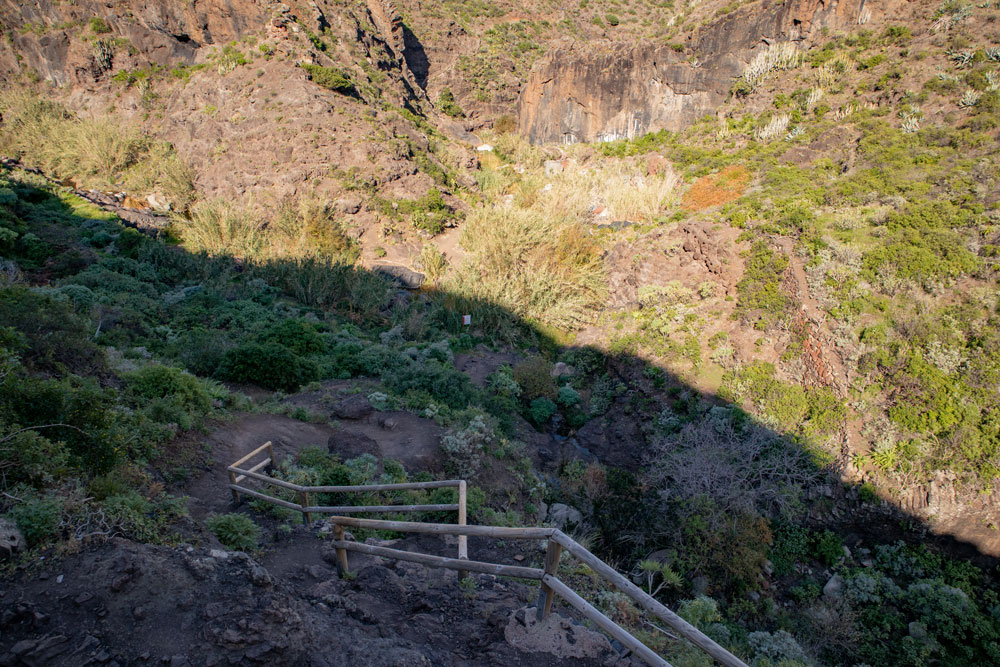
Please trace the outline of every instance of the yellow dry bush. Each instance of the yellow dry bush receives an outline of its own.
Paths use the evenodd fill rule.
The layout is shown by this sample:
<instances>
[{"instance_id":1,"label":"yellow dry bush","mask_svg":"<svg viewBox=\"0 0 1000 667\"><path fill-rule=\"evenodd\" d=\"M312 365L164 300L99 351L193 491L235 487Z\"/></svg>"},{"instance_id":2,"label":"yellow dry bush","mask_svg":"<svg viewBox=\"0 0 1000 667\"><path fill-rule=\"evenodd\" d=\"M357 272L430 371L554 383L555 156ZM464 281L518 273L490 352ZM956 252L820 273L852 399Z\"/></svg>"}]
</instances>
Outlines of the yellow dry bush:
<instances>
[{"instance_id":1,"label":"yellow dry bush","mask_svg":"<svg viewBox=\"0 0 1000 667\"><path fill-rule=\"evenodd\" d=\"M576 328L588 322L604 300L607 289L600 259L600 247L582 230L580 223L564 216L546 215L536 210L502 206L477 209L469 216L461 243L471 255L447 283L448 288L461 296L495 305L526 319L567 330Z\"/></svg>"},{"instance_id":2,"label":"yellow dry bush","mask_svg":"<svg viewBox=\"0 0 1000 667\"><path fill-rule=\"evenodd\" d=\"M123 189L139 195L157 192L166 197L178 209L182 210L194 200L193 171L176 154L168 144L146 137L140 128L113 118L78 118L59 104L27 91L10 90L0 94L0 112L4 121L0 125L0 151L23 160L30 166L38 167L52 177L73 179L79 186L108 190Z\"/></svg>"},{"instance_id":3,"label":"yellow dry bush","mask_svg":"<svg viewBox=\"0 0 1000 667\"><path fill-rule=\"evenodd\" d=\"M586 169L570 167L550 179L551 188L538 194L538 205L548 210L559 210L578 217L586 217L595 206L604 206L614 219L643 223L652 223L663 217L666 211L675 204L678 177L671 169L659 174L647 176L629 162L614 160L600 166Z\"/></svg>"},{"instance_id":4,"label":"yellow dry bush","mask_svg":"<svg viewBox=\"0 0 1000 667\"><path fill-rule=\"evenodd\" d=\"M224 255L246 260L254 260L261 259L267 246L263 222L247 207L220 200L198 202L191 210L189 218L175 218L171 228L173 233L179 237L186 248L193 252L204 252L210 255Z\"/></svg>"},{"instance_id":5,"label":"yellow dry bush","mask_svg":"<svg viewBox=\"0 0 1000 667\"><path fill-rule=\"evenodd\" d=\"M202 201L192 207L188 216L175 216L171 228L188 250L215 255L225 255L255 262L290 259L321 258L352 264L358 257L357 245L347 235L329 208L314 198L305 197L297 201L285 202L274 211L266 211L251 200L240 202L219 199Z\"/></svg>"}]
</instances>

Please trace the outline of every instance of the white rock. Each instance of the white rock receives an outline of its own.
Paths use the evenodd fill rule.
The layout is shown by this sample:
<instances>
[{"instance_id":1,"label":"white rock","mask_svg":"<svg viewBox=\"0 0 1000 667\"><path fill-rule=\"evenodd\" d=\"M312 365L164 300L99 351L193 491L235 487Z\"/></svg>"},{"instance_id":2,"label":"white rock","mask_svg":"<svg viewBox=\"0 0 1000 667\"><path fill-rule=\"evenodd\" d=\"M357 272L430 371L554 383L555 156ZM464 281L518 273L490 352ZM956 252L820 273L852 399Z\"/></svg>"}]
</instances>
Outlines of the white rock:
<instances>
[{"instance_id":1,"label":"white rock","mask_svg":"<svg viewBox=\"0 0 1000 667\"><path fill-rule=\"evenodd\" d=\"M491 152L495 149L492 145L488 144L482 144L478 146L477 145L476 150L480 152Z\"/></svg>"},{"instance_id":2,"label":"white rock","mask_svg":"<svg viewBox=\"0 0 1000 667\"><path fill-rule=\"evenodd\" d=\"M839 575L833 575L823 588L823 596L833 599L837 599L841 596L844 583L843 578Z\"/></svg>"},{"instance_id":3,"label":"white rock","mask_svg":"<svg viewBox=\"0 0 1000 667\"><path fill-rule=\"evenodd\" d=\"M570 525L582 525L583 521L583 517L579 510L561 503L557 503L550 506L547 515L547 522L551 525L561 530Z\"/></svg>"},{"instance_id":4,"label":"white rock","mask_svg":"<svg viewBox=\"0 0 1000 667\"><path fill-rule=\"evenodd\" d=\"M12 554L23 549L25 545L25 541L22 534L12 519L0 517L0 549L6 550L8 555Z\"/></svg>"}]
</instances>

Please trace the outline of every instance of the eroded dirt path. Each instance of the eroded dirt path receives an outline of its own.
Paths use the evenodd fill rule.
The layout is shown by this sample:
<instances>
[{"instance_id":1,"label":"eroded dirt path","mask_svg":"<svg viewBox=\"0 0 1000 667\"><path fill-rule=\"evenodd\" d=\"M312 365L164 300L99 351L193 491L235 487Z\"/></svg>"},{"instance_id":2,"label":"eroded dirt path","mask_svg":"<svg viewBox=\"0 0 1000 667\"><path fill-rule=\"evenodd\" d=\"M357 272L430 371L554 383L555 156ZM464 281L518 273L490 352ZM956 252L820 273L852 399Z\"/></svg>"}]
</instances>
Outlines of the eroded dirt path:
<instances>
[{"instance_id":1,"label":"eroded dirt path","mask_svg":"<svg viewBox=\"0 0 1000 667\"><path fill-rule=\"evenodd\" d=\"M832 387L841 398L847 399L851 383L850 372L832 343L834 336L828 325L828 314L811 294L802 258L795 253L794 240L782 237L778 242L782 250L788 258L790 271L795 284L798 298L801 304L801 313L808 331L807 350L812 349L822 368L820 374L828 377ZM855 416L853 410L849 410L849 417L845 425L843 454L848 458L855 454L864 453L868 450L861 432L861 420ZM858 473L850 466L845 466L844 473L848 478L854 478Z\"/></svg>"}]
</instances>

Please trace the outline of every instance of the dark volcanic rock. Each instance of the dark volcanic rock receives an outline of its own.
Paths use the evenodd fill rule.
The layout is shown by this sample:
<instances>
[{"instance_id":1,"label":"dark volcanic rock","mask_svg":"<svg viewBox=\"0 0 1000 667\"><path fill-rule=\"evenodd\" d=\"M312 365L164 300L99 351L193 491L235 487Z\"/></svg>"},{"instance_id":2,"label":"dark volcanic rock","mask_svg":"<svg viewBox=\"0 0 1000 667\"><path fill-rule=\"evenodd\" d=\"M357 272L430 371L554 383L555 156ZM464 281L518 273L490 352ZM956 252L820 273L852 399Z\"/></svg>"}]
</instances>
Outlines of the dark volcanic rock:
<instances>
[{"instance_id":1,"label":"dark volcanic rock","mask_svg":"<svg viewBox=\"0 0 1000 667\"><path fill-rule=\"evenodd\" d=\"M333 412L336 417L340 419L353 420L359 420L368 416L373 413L374 408L366 397L360 394L356 394L344 399L333 406Z\"/></svg>"},{"instance_id":2,"label":"dark volcanic rock","mask_svg":"<svg viewBox=\"0 0 1000 667\"><path fill-rule=\"evenodd\" d=\"M422 285L425 279L425 275L421 273L400 265L384 264L377 264L372 267L373 271L393 280L408 289L419 289Z\"/></svg>"}]
</instances>

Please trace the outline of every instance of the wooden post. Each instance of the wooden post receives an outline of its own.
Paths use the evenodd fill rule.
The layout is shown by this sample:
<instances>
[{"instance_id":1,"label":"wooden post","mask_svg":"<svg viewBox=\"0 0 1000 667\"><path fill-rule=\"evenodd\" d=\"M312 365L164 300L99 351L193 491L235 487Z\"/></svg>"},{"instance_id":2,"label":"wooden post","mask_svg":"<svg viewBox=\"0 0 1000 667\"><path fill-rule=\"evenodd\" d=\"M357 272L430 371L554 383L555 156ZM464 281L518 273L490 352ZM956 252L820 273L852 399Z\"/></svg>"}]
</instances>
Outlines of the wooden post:
<instances>
[{"instance_id":1,"label":"wooden post","mask_svg":"<svg viewBox=\"0 0 1000 667\"><path fill-rule=\"evenodd\" d=\"M338 572L339 576L344 576L348 571L347 549L339 547L336 549L336 553ZM344 542L345 536L344 527L338 523L334 525L334 537L336 541Z\"/></svg>"},{"instance_id":2,"label":"wooden post","mask_svg":"<svg viewBox=\"0 0 1000 667\"><path fill-rule=\"evenodd\" d=\"M467 484L465 480L461 480L458 486L458 526L464 526L467 524ZM458 535L458 558L464 560L468 560L467 535ZM457 574L460 581L468 576L468 571L460 570Z\"/></svg>"},{"instance_id":3,"label":"wooden post","mask_svg":"<svg viewBox=\"0 0 1000 667\"><path fill-rule=\"evenodd\" d=\"M233 471L229 471L229 477L231 485L237 485L236 475ZM234 503L238 504L240 501L240 496L239 492L234 489L232 489Z\"/></svg>"},{"instance_id":4,"label":"wooden post","mask_svg":"<svg viewBox=\"0 0 1000 667\"><path fill-rule=\"evenodd\" d=\"M271 462L267 469L272 469L276 467L276 462L273 445L271 441L269 441L266 443L268 450L268 456Z\"/></svg>"},{"instance_id":5,"label":"wooden post","mask_svg":"<svg viewBox=\"0 0 1000 667\"><path fill-rule=\"evenodd\" d=\"M544 567L544 573L556 578L558 575L558 567L562 550L562 546L553 540L549 539L547 546ZM540 590L536 616L539 621L543 620L550 613L553 601L554 593L553 589L543 581L540 586Z\"/></svg>"},{"instance_id":6,"label":"wooden post","mask_svg":"<svg viewBox=\"0 0 1000 667\"><path fill-rule=\"evenodd\" d=\"M305 508L310 506L309 503L309 493L305 491L299 492L299 501L302 508L303 519L303 523L307 526L311 526L311 518L310 513L305 511Z\"/></svg>"}]
</instances>

